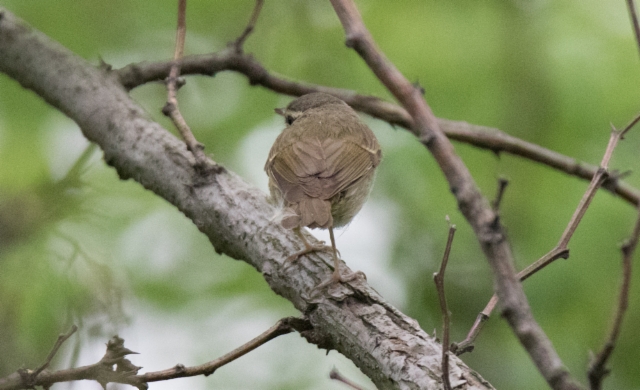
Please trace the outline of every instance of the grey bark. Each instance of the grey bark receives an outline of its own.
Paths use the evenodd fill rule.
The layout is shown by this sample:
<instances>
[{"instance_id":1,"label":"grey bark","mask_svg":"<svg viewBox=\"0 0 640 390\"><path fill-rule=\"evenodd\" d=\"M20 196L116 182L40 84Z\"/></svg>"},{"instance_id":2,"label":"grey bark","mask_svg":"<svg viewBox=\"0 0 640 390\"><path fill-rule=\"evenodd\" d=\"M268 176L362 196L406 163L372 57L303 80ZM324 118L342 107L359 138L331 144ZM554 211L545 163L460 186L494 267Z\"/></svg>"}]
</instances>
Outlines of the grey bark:
<instances>
[{"instance_id":1,"label":"grey bark","mask_svg":"<svg viewBox=\"0 0 640 390\"><path fill-rule=\"evenodd\" d=\"M320 253L303 257L289 267L283 268L283 259L301 247L295 235L273 222L274 209L269 205L265 194L248 184L231 171L224 170L203 175L194 169L194 160L181 141L149 118L146 112L131 99L114 74L88 63L0 7L0 70L34 92L76 122L85 136L103 150L105 162L114 168L122 179L132 179L172 204L193 221L200 231L208 237L216 251L250 264L263 275L273 291L287 299L311 321L315 329L302 335L321 348L335 349L350 359L381 389L442 389L440 374L441 346L418 326L417 322L398 311L363 281L331 287L327 293L310 295L313 287L330 275L331 255ZM452 385L458 389L490 389L494 388L456 357L452 355L450 376Z\"/></svg>"}]
</instances>

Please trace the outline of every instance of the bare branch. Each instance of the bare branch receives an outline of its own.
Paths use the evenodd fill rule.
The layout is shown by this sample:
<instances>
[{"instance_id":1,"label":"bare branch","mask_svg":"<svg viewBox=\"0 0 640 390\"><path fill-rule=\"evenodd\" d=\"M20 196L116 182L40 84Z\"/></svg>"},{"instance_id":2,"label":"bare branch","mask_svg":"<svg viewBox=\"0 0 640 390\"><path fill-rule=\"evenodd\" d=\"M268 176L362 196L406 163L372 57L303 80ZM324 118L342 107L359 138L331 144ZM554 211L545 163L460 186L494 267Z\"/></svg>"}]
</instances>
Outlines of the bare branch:
<instances>
[{"instance_id":1,"label":"bare branch","mask_svg":"<svg viewBox=\"0 0 640 390\"><path fill-rule=\"evenodd\" d=\"M633 255L640 239L640 206L638 209L638 216L632 233L628 240L624 243L621 249L622 253L622 279L617 307L614 318L613 325L608 338L602 349L589 364L588 374L591 390L601 390L603 379L609 374L610 370L606 368L606 364L614 350L620 331L623 319L629 304L629 297L632 269L632 265Z\"/></svg>"},{"instance_id":2,"label":"bare branch","mask_svg":"<svg viewBox=\"0 0 640 390\"><path fill-rule=\"evenodd\" d=\"M449 354L448 356L450 341L450 314L447 305L444 286L444 276L450 253L454 236L456 229L455 225L450 225L448 237L442 261L440 266L440 270L433 275L439 299L443 322L442 355L442 374L443 386L445 390L451 390L451 384L449 378Z\"/></svg>"},{"instance_id":3,"label":"bare branch","mask_svg":"<svg viewBox=\"0 0 640 390\"><path fill-rule=\"evenodd\" d=\"M248 37L253 31L257 22L260 13L264 2L264 0L257 0L251 16L250 20L245 28L239 37L234 41L232 45L237 53L242 53L244 43Z\"/></svg>"},{"instance_id":4,"label":"bare branch","mask_svg":"<svg viewBox=\"0 0 640 390\"><path fill-rule=\"evenodd\" d=\"M67 333L59 335L57 340L45 361L41 366L34 371L32 375L34 378L44 370L49 367L50 363L57 353L59 349L65 341L71 337L78 329L76 325L73 325Z\"/></svg>"},{"instance_id":5,"label":"bare branch","mask_svg":"<svg viewBox=\"0 0 640 390\"><path fill-rule=\"evenodd\" d=\"M36 386L41 386L48 389L53 383L65 382L88 379L98 381L105 389L107 383L113 382L129 384L137 387L141 390L146 390L148 386L144 383L138 382L130 378L134 378L140 368L132 364L125 356L136 353L124 347L124 340L118 336L114 336L107 344L107 349L105 354L100 361L94 364L77 368L66 369L55 371L43 371L35 375L28 370L19 370L5 378L0 378L0 390L9 390L32 389ZM24 381L25 377L29 378L30 382Z\"/></svg>"},{"instance_id":6,"label":"bare branch","mask_svg":"<svg viewBox=\"0 0 640 390\"><path fill-rule=\"evenodd\" d=\"M187 367L180 365L166 370L147 373L139 376L139 380L143 382L152 382L184 377L203 375L207 376L212 374L219 368L254 350L260 346L279 336L290 333L296 330L300 332L306 331L312 328L308 320L294 317L289 317L280 320L274 325L260 335L234 350L219 358L199 366Z\"/></svg>"},{"instance_id":7,"label":"bare branch","mask_svg":"<svg viewBox=\"0 0 640 390\"><path fill-rule=\"evenodd\" d=\"M0 70L40 96L76 122L86 137L102 148L105 162L113 167L123 180L133 179L147 189L164 198L190 219L209 240L216 251L247 263L257 270L273 290L306 315L314 329L301 334L307 341L327 350L336 350L352 361L380 388L391 389L411 387L424 388L440 382L440 375L429 368L440 361L440 346L411 319L387 302L362 279L330 288L320 297L309 297L312 288L331 274L331 256L323 253L303 257L294 268L284 269L283 254L295 251L299 242L295 234L273 222L274 209L263 192L247 183L231 171L221 170L215 174L206 175L194 168L195 159L182 142L150 118L143 108L135 103L114 77L93 66L0 7ZM456 357L450 356L452 384L459 390L493 388L488 383Z\"/></svg>"},{"instance_id":8,"label":"bare branch","mask_svg":"<svg viewBox=\"0 0 640 390\"><path fill-rule=\"evenodd\" d=\"M539 259L522 270L517 275L522 282L559 258L568 259L569 255L568 245L576 230L592 201L597 191L609 177L608 166L614 151L618 143L630 129L640 121L640 113L622 130L612 129L608 144L600 164L600 168L590 183L559 240L558 244L549 252ZM460 354L473 350L473 342L480 332L482 327L491 314L498 301L498 297L494 294L490 301L476 319L465 340L457 344L457 353Z\"/></svg>"},{"instance_id":9,"label":"bare branch","mask_svg":"<svg viewBox=\"0 0 640 390\"><path fill-rule=\"evenodd\" d=\"M521 285L516 276L511 250L499 219L486 200L480 193L470 173L439 126L438 121L424 99L420 90L408 81L402 74L382 53L367 30L353 1L347 0L330 0L345 30L347 46L353 48L365 61L372 71L403 106L414 120L413 129L421 141L430 151L443 172L456 199L460 210L472 227L491 266L494 275L495 287L503 308L503 314L524 347L547 382L555 389L576 389L580 387L571 377L551 343L533 317Z\"/></svg>"},{"instance_id":10,"label":"bare branch","mask_svg":"<svg viewBox=\"0 0 640 390\"><path fill-rule=\"evenodd\" d=\"M506 187L508 186L509 182L506 178L502 177L498 179L498 187L495 199L492 203L492 207L495 212L499 211L500 207Z\"/></svg>"},{"instance_id":11,"label":"bare branch","mask_svg":"<svg viewBox=\"0 0 640 390\"><path fill-rule=\"evenodd\" d=\"M489 318L498 301L497 296L494 294L483 311L479 313L465 339L458 343L452 343L451 350L458 356L468 352L472 352L475 348L474 343L481 331L485 323Z\"/></svg>"},{"instance_id":12,"label":"bare branch","mask_svg":"<svg viewBox=\"0 0 640 390\"><path fill-rule=\"evenodd\" d=\"M627 309L631 278L632 268L632 259L640 237L640 205L638 208L638 217L633 231L630 237L622 247L623 261L622 283L621 284L619 298L613 325L607 341L601 350L590 363L588 371L588 376L591 390L597 390L601 389L603 380L609 373L609 369L606 368L606 364L614 350L619 334L623 319ZM637 45L640 51L640 26L634 0L627 0L628 9L632 22L633 29ZM640 114L624 129L620 133L620 140L640 119Z\"/></svg>"},{"instance_id":13,"label":"bare branch","mask_svg":"<svg viewBox=\"0 0 640 390\"><path fill-rule=\"evenodd\" d=\"M636 42L638 46L638 47L640 51L640 24L639 22L634 0L627 0L628 11L632 20L632 25Z\"/></svg>"},{"instance_id":14,"label":"bare branch","mask_svg":"<svg viewBox=\"0 0 640 390\"><path fill-rule=\"evenodd\" d=\"M354 91L311 84L294 82L271 74L251 55L238 53L234 50L226 50L218 53L185 57L182 62L181 75L196 74L213 76L222 71L234 71L245 75L252 85L259 85L276 92L296 96L318 91L328 93L341 98L355 109L396 126L400 126L411 131L414 121L405 109L397 105L372 96L359 95ZM535 161L570 175L586 180L591 180L598 170L596 166L577 161L572 158L509 135L497 129L438 118L438 124L448 138L498 153L504 152ZM144 63L130 65L114 71L125 88L132 89L149 82L165 79L170 72L171 62ZM627 184L616 180L607 183L605 188L632 204L637 205L640 199L640 192Z\"/></svg>"},{"instance_id":15,"label":"bare branch","mask_svg":"<svg viewBox=\"0 0 640 390\"><path fill-rule=\"evenodd\" d=\"M107 344L107 350L101 361L95 364L76 368L42 373L42 369L37 370L32 373L27 370L17 373L23 378L22 384L15 380L15 375L0 380L0 390L13 390L33 388L33 386L49 386L54 383L82 380L96 380L104 387L109 383L123 383L138 387L140 389L147 389L148 383L178 378L213 374L215 370L227 364L252 351L276 337L296 331L302 333L310 331L312 327L308 320L302 318L288 317L280 320L273 326L255 338L231 352L217 359L198 366L189 367L179 364L169 369L147 373L142 375L136 375L140 367L134 366L125 356L136 353L124 347L124 340L116 335ZM74 332L78 329L74 326L68 334L59 336L55 349ZM56 352L52 351L48 358L48 362ZM24 380L28 376L28 381Z\"/></svg>"},{"instance_id":16,"label":"bare branch","mask_svg":"<svg viewBox=\"0 0 640 390\"><path fill-rule=\"evenodd\" d=\"M597 191L610 176L608 169L609 163L615 149L618 143L631 128L640 121L640 115L637 115L623 130L612 129L611 135L600 165L600 168L594 176L562 235L558 243L555 248L542 258L527 267L518 274L521 280L525 280L533 274L559 258L568 258L568 245L576 230L592 201Z\"/></svg>"},{"instance_id":17,"label":"bare branch","mask_svg":"<svg viewBox=\"0 0 640 390\"><path fill-rule=\"evenodd\" d=\"M178 80L180 73L180 66L183 56L186 32L186 0L179 0L178 9L178 18L174 56L167 81L167 86L168 94L167 101L162 110L163 114L170 118L180 133L187 146L188 150L192 152L196 160L196 166L204 170L208 169L210 163L204 153L204 145L198 142L180 111L177 98Z\"/></svg>"}]
</instances>

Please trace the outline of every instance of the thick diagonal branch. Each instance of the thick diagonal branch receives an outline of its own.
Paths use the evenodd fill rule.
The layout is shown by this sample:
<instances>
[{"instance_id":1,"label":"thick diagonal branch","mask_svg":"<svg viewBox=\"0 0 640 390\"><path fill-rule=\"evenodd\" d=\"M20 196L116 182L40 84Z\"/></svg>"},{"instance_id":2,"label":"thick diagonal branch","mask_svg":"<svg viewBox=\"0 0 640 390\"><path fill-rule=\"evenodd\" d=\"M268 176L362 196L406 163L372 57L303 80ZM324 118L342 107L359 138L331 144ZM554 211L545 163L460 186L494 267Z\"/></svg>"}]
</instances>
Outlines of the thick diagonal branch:
<instances>
[{"instance_id":1,"label":"thick diagonal branch","mask_svg":"<svg viewBox=\"0 0 640 390\"><path fill-rule=\"evenodd\" d=\"M330 289L325 296L312 300L309 296L312 288L331 274L331 256L321 254L303 257L293 267L283 268L283 258L297 249L297 239L294 234L271 221L275 210L266 202L266 195L230 171L219 170L204 176L194 168L194 159L183 143L151 119L130 97L114 75L94 67L39 32L35 31L4 9L0 7L0 70L40 96L50 104L74 120L87 138L101 147L106 162L115 168L121 179L132 179L165 199L186 215L211 242L217 251L246 262L262 274L273 291L287 299L309 319L315 332L304 337L321 348L337 350L350 359L380 388L389 389L421 388L426 389L441 388L438 364L441 352L440 346L412 320L389 304L365 283L342 285ZM493 388L456 358L452 356L450 370L456 389Z\"/></svg>"},{"instance_id":2,"label":"thick diagonal branch","mask_svg":"<svg viewBox=\"0 0 640 390\"><path fill-rule=\"evenodd\" d=\"M529 305L516 274L511 250L498 217L487 201L481 194L466 166L455 152L451 143L439 127L439 123L424 99L419 88L410 83L402 74L380 51L366 27L352 0L330 0L345 30L347 46L352 48L362 57L373 72L408 112L413 119L413 129L434 157L446 179L462 213L472 227L488 260L493 272L495 289L502 305L502 313L542 374L551 387L555 389L575 389L580 388L563 365L559 356L542 330L533 317Z\"/></svg>"}]
</instances>

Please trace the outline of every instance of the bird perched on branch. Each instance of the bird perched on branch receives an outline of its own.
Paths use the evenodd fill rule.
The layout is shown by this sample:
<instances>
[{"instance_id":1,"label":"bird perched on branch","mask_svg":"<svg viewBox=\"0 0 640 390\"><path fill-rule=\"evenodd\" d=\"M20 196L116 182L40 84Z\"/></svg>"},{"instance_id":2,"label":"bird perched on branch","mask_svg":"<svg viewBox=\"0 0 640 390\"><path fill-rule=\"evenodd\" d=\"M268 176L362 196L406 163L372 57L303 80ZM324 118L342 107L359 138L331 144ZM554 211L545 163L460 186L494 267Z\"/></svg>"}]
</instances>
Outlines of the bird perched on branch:
<instances>
[{"instance_id":1,"label":"bird perched on branch","mask_svg":"<svg viewBox=\"0 0 640 390\"><path fill-rule=\"evenodd\" d=\"M282 226L293 230L303 241L306 248L288 257L286 261L292 261L309 252L329 249L325 246L312 246L299 231L302 227L329 229L334 263L334 271L332 277L315 288L320 288L335 282L343 282L355 279L357 272L342 276L332 228L347 225L359 211L368 197L373 182L375 170L381 159L381 150L375 135L360 119L357 113L343 101L331 95L323 93L310 93L294 100L284 109L274 110L285 118L286 127L273 144L264 169L269 177L269 188L273 199L283 206Z\"/></svg>"}]
</instances>

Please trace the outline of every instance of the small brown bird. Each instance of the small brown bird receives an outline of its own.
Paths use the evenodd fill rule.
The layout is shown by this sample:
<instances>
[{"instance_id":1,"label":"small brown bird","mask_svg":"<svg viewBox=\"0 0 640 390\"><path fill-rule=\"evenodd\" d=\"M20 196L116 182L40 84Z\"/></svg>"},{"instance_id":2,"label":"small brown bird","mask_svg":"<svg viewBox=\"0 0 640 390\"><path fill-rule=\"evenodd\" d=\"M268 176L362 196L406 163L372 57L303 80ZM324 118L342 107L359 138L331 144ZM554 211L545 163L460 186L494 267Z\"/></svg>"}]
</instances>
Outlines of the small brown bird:
<instances>
[{"instance_id":1,"label":"small brown bird","mask_svg":"<svg viewBox=\"0 0 640 390\"><path fill-rule=\"evenodd\" d=\"M315 288L320 288L335 282L344 282L356 278L357 272L342 277L332 228L347 225L359 211L368 197L373 181L375 169L381 161L381 150L375 135L360 119L357 113L343 101L331 95L323 93L310 93L294 100L284 109L275 109L276 113L284 117L287 126L274 142L264 169L269 177L269 189L274 200L285 207L281 223L284 228L292 229L303 241L306 248L286 258L289 262L309 252L329 249L325 246L315 247L308 243L300 231L302 227L329 229L334 261L334 272L331 278Z\"/></svg>"}]
</instances>

